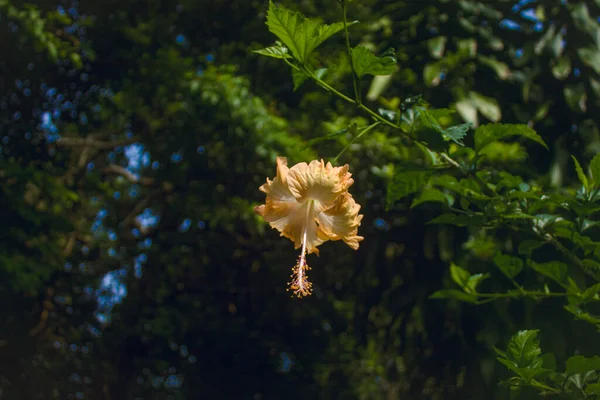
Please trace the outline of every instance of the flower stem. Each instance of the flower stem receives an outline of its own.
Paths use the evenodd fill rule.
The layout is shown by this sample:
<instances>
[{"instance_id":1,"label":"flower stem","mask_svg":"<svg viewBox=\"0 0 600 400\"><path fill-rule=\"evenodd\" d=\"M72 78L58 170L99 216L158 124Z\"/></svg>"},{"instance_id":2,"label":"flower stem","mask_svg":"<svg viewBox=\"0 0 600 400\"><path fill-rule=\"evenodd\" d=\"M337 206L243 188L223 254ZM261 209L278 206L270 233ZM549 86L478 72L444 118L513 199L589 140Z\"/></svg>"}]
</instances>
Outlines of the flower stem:
<instances>
[{"instance_id":1,"label":"flower stem","mask_svg":"<svg viewBox=\"0 0 600 400\"><path fill-rule=\"evenodd\" d=\"M362 104L361 95L360 82L354 66L352 55L352 50L350 46L349 35L347 26L346 5L346 0L341 0L341 4L343 17L343 21L346 43L346 48L349 61L352 72L353 84L355 96L356 103L360 105Z\"/></svg>"},{"instance_id":2,"label":"flower stem","mask_svg":"<svg viewBox=\"0 0 600 400\"><path fill-rule=\"evenodd\" d=\"M371 125L365 128L348 143L338 154L333 160L333 163L336 163L340 156L357 140L364 134L374 128L380 124L380 122L376 122Z\"/></svg>"}]
</instances>

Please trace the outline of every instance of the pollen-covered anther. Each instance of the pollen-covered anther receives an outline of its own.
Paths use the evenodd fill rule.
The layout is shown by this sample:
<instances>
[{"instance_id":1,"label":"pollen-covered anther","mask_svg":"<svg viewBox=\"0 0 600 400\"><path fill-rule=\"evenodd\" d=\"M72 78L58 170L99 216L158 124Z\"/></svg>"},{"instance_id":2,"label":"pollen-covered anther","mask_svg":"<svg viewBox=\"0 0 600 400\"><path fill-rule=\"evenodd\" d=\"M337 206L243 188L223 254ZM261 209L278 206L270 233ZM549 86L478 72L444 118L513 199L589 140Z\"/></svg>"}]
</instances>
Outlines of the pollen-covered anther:
<instances>
[{"instance_id":1,"label":"pollen-covered anther","mask_svg":"<svg viewBox=\"0 0 600 400\"><path fill-rule=\"evenodd\" d=\"M307 272L310 268L306 263L304 255L301 255L298 260L296 264L292 269L292 275L290 276L292 280L288 283L289 285L288 291L292 291L292 294L297 297L300 298L308 296L312 294L312 283L308 281Z\"/></svg>"}]
</instances>

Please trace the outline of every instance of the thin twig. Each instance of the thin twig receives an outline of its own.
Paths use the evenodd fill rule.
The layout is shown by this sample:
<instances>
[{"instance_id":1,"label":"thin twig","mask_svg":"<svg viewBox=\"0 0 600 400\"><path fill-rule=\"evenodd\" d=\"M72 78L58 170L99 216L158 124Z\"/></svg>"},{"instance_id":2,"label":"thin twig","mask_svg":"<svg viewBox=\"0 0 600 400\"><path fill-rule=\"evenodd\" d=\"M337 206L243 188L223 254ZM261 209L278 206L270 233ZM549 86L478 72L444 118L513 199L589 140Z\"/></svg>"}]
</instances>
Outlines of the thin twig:
<instances>
[{"instance_id":1,"label":"thin twig","mask_svg":"<svg viewBox=\"0 0 600 400\"><path fill-rule=\"evenodd\" d=\"M140 177L136 174L121 166L115 164L111 164L102 170L106 173L112 173L120 175L124 177L132 183L139 183L143 185L148 186L154 184L154 179L147 177Z\"/></svg>"},{"instance_id":2,"label":"thin twig","mask_svg":"<svg viewBox=\"0 0 600 400\"><path fill-rule=\"evenodd\" d=\"M352 50L350 46L349 35L347 26L346 5L346 0L341 0L341 4L343 17L343 21L346 43L346 48L352 73L354 91L355 95L355 99L358 105L362 103L360 86L360 82L357 75L354 64L352 56Z\"/></svg>"},{"instance_id":3,"label":"thin twig","mask_svg":"<svg viewBox=\"0 0 600 400\"><path fill-rule=\"evenodd\" d=\"M118 147L129 145L140 141L139 137L135 136L129 139L114 141L101 141L90 138L92 137L83 138L79 138L65 137L58 139L56 143L60 146L75 147L90 147L100 149L112 149Z\"/></svg>"}]
</instances>

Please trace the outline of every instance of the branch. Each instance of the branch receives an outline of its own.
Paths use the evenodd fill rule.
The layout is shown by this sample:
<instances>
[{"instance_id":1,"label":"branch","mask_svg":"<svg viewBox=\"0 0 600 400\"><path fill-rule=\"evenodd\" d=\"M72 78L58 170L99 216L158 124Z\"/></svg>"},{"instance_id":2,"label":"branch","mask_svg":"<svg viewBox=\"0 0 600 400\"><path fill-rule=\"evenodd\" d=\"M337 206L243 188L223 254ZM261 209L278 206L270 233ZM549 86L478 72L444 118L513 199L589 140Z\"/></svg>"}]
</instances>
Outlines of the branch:
<instances>
[{"instance_id":1,"label":"branch","mask_svg":"<svg viewBox=\"0 0 600 400\"><path fill-rule=\"evenodd\" d=\"M129 139L122 140L116 141L101 141L93 139L89 136L85 138L77 138L67 137L58 139L56 143L60 146L73 147L89 147L99 149L112 149L117 147L129 145L135 143L139 141L139 137L135 136Z\"/></svg>"},{"instance_id":2,"label":"branch","mask_svg":"<svg viewBox=\"0 0 600 400\"><path fill-rule=\"evenodd\" d=\"M126 230L134 222L136 217L146 208L150 205L154 197L162 192L162 188L158 188L150 193L142 200L138 203L136 205L121 223L121 227Z\"/></svg>"},{"instance_id":3,"label":"branch","mask_svg":"<svg viewBox=\"0 0 600 400\"><path fill-rule=\"evenodd\" d=\"M141 178L136 174L121 166L115 164L111 164L105 168L104 168L103 172L116 174L124 177L132 183L139 183L145 186L149 186L154 184L154 178L143 177Z\"/></svg>"}]
</instances>

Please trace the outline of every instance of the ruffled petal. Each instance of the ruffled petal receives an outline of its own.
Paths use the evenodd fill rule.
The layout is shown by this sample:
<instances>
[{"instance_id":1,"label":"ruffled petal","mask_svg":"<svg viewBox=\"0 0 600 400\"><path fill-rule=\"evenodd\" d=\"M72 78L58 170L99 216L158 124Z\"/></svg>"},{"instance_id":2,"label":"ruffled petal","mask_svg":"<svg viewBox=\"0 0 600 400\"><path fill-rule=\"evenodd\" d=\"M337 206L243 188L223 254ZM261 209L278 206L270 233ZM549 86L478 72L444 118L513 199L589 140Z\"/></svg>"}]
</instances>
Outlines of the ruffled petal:
<instances>
[{"instance_id":1,"label":"ruffled petal","mask_svg":"<svg viewBox=\"0 0 600 400\"><path fill-rule=\"evenodd\" d=\"M263 217L274 228L282 232L288 223L288 218L300 205L290 191L287 185L286 177L288 173L287 161L285 157L277 157L277 175L272 182L268 177L265 184L260 187L260 190L267 194L265 204L255 207L255 212Z\"/></svg>"},{"instance_id":2,"label":"ruffled petal","mask_svg":"<svg viewBox=\"0 0 600 400\"><path fill-rule=\"evenodd\" d=\"M315 201L309 200L310 201L299 202L289 189L288 182L289 169L287 166L287 160L283 157L277 157L277 175L273 181L267 178L267 182L260 187L260 190L267 194L265 204L255 207L255 212L263 217L265 221L269 222L270 226L278 230L282 236L286 237L293 241L295 248L301 247L304 236L304 231L306 228L306 248L308 253L318 253L317 246L324 242L317 234L317 229L316 216L319 211L318 206Z\"/></svg>"},{"instance_id":3,"label":"ruffled petal","mask_svg":"<svg viewBox=\"0 0 600 400\"><path fill-rule=\"evenodd\" d=\"M313 160L310 164L302 163L297 164L290 168L287 177L288 186L290 191L300 203L309 199L314 200L317 212L321 212L333 206L337 198L348 189L353 182L348 171L348 165L341 167L332 167L331 163L324 164L323 160Z\"/></svg>"},{"instance_id":4,"label":"ruffled petal","mask_svg":"<svg viewBox=\"0 0 600 400\"><path fill-rule=\"evenodd\" d=\"M342 240L354 250L358 249L360 241L365 239L357 234L363 215L359 215L360 205L356 203L351 195L346 192L340 196L334 206L317 215L317 221L319 225L318 232L318 236L323 240Z\"/></svg>"},{"instance_id":5,"label":"ruffled petal","mask_svg":"<svg viewBox=\"0 0 600 400\"><path fill-rule=\"evenodd\" d=\"M289 170L287 166L287 159L284 157L277 157L276 161L277 163L277 170L275 179L272 181L268 178L266 179L266 183L262 185L259 189L260 190L268 195L278 198L289 200L293 197L292 193L289 190L287 182L287 177Z\"/></svg>"}]
</instances>

